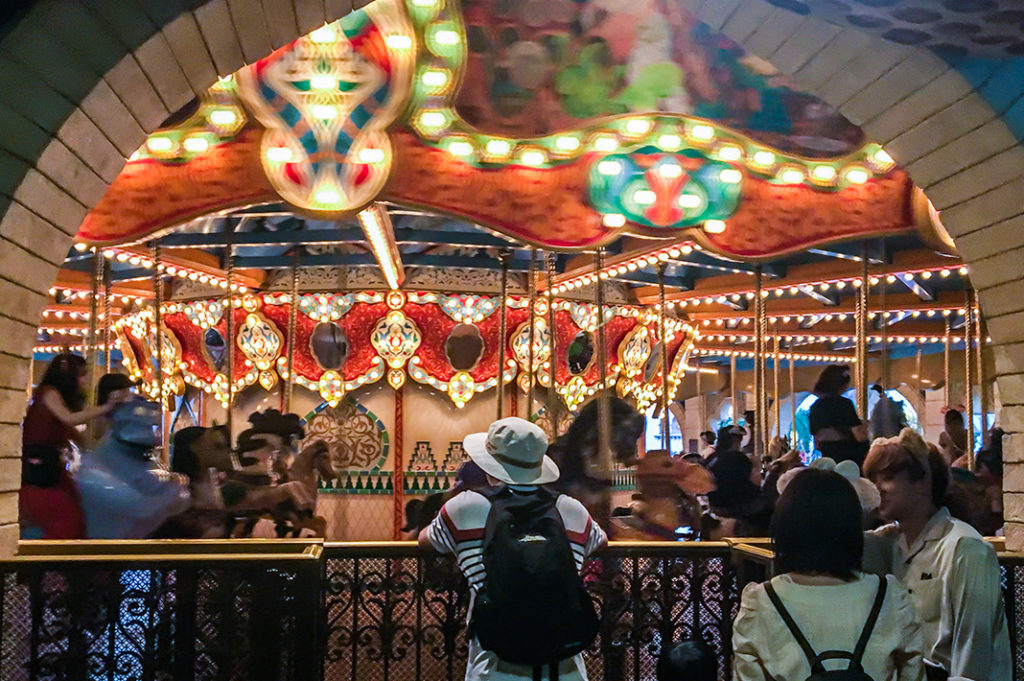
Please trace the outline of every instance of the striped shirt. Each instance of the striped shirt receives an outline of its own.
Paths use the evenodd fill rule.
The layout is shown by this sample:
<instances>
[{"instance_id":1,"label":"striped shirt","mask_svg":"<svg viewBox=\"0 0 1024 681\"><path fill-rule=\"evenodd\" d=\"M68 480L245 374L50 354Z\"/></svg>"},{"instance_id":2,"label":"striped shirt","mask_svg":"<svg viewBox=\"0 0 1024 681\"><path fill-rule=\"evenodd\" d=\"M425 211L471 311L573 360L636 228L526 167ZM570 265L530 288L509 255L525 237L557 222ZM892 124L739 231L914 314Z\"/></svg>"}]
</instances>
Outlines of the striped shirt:
<instances>
[{"instance_id":1,"label":"striped shirt","mask_svg":"<svg viewBox=\"0 0 1024 681\"><path fill-rule=\"evenodd\" d=\"M434 548L440 552L455 555L460 570L467 579L473 591L478 591L486 578L483 560L482 548L487 517L491 507L490 501L482 495L473 491L465 491L446 502L432 523L424 530ZM556 507L562 519L575 559L577 570L582 570L583 560L606 541L606 534L592 519L583 504L570 496L560 495L556 502ZM511 486L512 491L528 492L535 488L529 486Z\"/></svg>"}]
</instances>

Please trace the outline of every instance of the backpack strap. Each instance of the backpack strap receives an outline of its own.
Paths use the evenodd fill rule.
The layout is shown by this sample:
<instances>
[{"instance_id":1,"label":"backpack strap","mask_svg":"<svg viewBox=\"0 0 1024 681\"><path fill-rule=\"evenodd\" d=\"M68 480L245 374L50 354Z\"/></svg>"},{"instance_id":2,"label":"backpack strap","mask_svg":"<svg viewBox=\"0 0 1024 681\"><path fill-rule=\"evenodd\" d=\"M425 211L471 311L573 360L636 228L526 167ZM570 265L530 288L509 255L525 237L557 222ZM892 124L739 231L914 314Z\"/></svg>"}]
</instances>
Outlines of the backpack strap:
<instances>
[{"instance_id":1,"label":"backpack strap","mask_svg":"<svg viewBox=\"0 0 1024 681\"><path fill-rule=\"evenodd\" d=\"M765 590L772 603L806 657L811 668L812 674L819 674L825 671L819 658L804 636L777 594L770 581L765 582Z\"/></svg>"},{"instance_id":2,"label":"backpack strap","mask_svg":"<svg viewBox=\"0 0 1024 681\"><path fill-rule=\"evenodd\" d=\"M854 651L851 663L851 667L855 666L859 668L868 643L880 613L886 595L887 587L887 580L885 576L879 576L879 585L873 605L863 630L859 638Z\"/></svg>"}]
</instances>

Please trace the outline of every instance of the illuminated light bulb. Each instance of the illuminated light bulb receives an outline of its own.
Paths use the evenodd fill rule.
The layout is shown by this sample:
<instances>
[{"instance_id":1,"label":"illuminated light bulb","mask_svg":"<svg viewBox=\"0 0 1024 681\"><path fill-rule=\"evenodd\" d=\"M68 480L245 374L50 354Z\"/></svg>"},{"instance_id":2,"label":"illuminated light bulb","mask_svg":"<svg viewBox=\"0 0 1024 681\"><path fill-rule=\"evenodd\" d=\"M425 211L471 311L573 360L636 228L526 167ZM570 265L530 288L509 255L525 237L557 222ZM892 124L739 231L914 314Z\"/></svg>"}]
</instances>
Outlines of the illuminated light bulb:
<instances>
[{"instance_id":1,"label":"illuminated light bulb","mask_svg":"<svg viewBox=\"0 0 1024 681\"><path fill-rule=\"evenodd\" d=\"M682 140L679 135L671 133L660 135L656 145L665 150L678 150L682 145Z\"/></svg>"},{"instance_id":2,"label":"illuminated light bulb","mask_svg":"<svg viewBox=\"0 0 1024 681\"><path fill-rule=\"evenodd\" d=\"M638 189L633 194L633 199L637 204L644 205L652 205L656 200L656 193L647 189Z\"/></svg>"},{"instance_id":3,"label":"illuminated light bulb","mask_svg":"<svg viewBox=\"0 0 1024 681\"><path fill-rule=\"evenodd\" d=\"M234 124L237 120L237 114L233 111L229 109L216 109L211 111L208 117L211 123L220 126L228 126Z\"/></svg>"},{"instance_id":4,"label":"illuminated light bulb","mask_svg":"<svg viewBox=\"0 0 1024 681\"><path fill-rule=\"evenodd\" d=\"M271 147L267 149L266 156L269 161L276 163L286 163L292 160L292 150L287 147L279 147Z\"/></svg>"},{"instance_id":5,"label":"illuminated light bulb","mask_svg":"<svg viewBox=\"0 0 1024 681\"><path fill-rule=\"evenodd\" d=\"M134 256L129 258L129 263L137 266L142 264L142 262L141 258L137 256Z\"/></svg>"},{"instance_id":6,"label":"illuminated light bulb","mask_svg":"<svg viewBox=\"0 0 1024 681\"><path fill-rule=\"evenodd\" d=\"M326 205L337 205L341 200L341 196L335 189L322 189L317 191L314 197L319 204Z\"/></svg>"},{"instance_id":7,"label":"illuminated light bulb","mask_svg":"<svg viewBox=\"0 0 1024 681\"><path fill-rule=\"evenodd\" d=\"M624 215L616 213L611 213L603 215L602 221L605 226L612 228L618 228L624 226L626 223L626 219Z\"/></svg>"},{"instance_id":8,"label":"illuminated light bulb","mask_svg":"<svg viewBox=\"0 0 1024 681\"><path fill-rule=\"evenodd\" d=\"M598 172L603 175L610 176L618 175L622 171L622 166L620 162L612 160L605 160L598 163Z\"/></svg>"},{"instance_id":9,"label":"illuminated light bulb","mask_svg":"<svg viewBox=\"0 0 1024 681\"><path fill-rule=\"evenodd\" d=\"M556 148L560 151L567 152L572 152L579 148L580 142L577 137L569 135L561 136L556 138L555 143Z\"/></svg>"},{"instance_id":10,"label":"illuminated light bulb","mask_svg":"<svg viewBox=\"0 0 1024 681\"><path fill-rule=\"evenodd\" d=\"M855 279L851 282L854 288L860 288L862 285L862 281L859 279Z\"/></svg>"},{"instance_id":11,"label":"illuminated light bulb","mask_svg":"<svg viewBox=\"0 0 1024 681\"><path fill-rule=\"evenodd\" d=\"M693 194L684 193L679 196L678 201L679 206L683 208L698 208L702 203L701 197Z\"/></svg>"},{"instance_id":12,"label":"illuminated light bulb","mask_svg":"<svg viewBox=\"0 0 1024 681\"><path fill-rule=\"evenodd\" d=\"M532 149L523 152L520 157L523 164L531 166L539 166L544 164L547 159L545 153L536 149Z\"/></svg>"},{"instance_id":13,"label":"illuminated light bulb","mask_svg":"<svg viewBox=\"0 0 1024 681\"><path fill-rule=\"evenodd\" d=\"M726 161L737 161L741 159L743 155L743 151L740 147L733 145L725 145L718 149L717 155L720 159Z\"/></svg>"},{"instance_id":14,"label":"illuminated light bulb","mask_svg":"<svg viewBox=\"0 0 1024 681\"><path fill-rule=\"evenodd\" d=\"M642 135L647 133L650 130L651 124L647 119L634 118L627 121L625 127L627 132L633 135Z\"/></svg>"},{"instance_id":15,"label":"illuminated light bulb","mask_svg":"<svg viewBox=\"0 0 1024 681\"><path fill-rule=\"evenodd\" d=\"M702 124L694 125L690 132L690 136L694 139L700 141L709 141L713 139L715 132L713 126Z\"/></svg>"},{"instance_id":16,"label":"illuminated light bulb","mask_svg":"<svg viewBox=\"0 0 1024 681\"><path fill-rule=\"evenodd\" d=\"M783 170L780 176L780 180L787 184L801 184L804 180L804 174L799 170L794 168Z\"/></svg>"},{"instance_id":17,"label":"illuminated light bulb","mask_svg":"<svg viewBox=\"0 0 1024 681\"><path fill-rule=\"evenodd\" d=\"M319 74L311 76L310 83L311 88L319 90L332 90L337 88L338 82L334 77L324 74Z\"/></svg>"},{"instance_id":18,"label":"illuminated light bulb","mask_svg":"<svg viewBox=\"0 0 1024 681\"><path fill-rule=\"evenodd\" d=\"M869 174L862 168L854 167L847 170L845 176L848 181L853 184L863 184L867 182L869 178Z\"/></svg>"},{"instance_id":19,"label":"illuminated light bulb","mask_svg":"<svg viewBox=\"0 0 1024 681\"><path fill-rule=\"evenodd\" d=\"M183 146L186 151L194 153L200 153L204 152L209 148L209 144L207 140L201 137L189 137L184 140Z\"/></svg>"},{"instance_id":20,"label":"illuminated light bulb","mask_svg":"<svg viewBox=\"0 0 1024 681\"><path fill-rule=\"evenodd\" d=\"M685 245L681 248L682 254L686 255L690 254L694 250L692 246L688 245Z\"/></svg>"},{"instance_id":21,"label":"illuminated light bulb","mask_svg":"<svg viewBox=\"0 0 1024 681\"><path fill-rule=\"evenodd\" d=\"M666 178L673 179L680 177L682 175L683 171L682 167L677 163L673 162L665 162L657 167L657 172L662 176Z\"/></svg>"},{"instance_id":22,"label":"illuminated light bulb","mask_svg":"<svg viewBox=\"0 0 1024 681\"><path fill-rule=\"evenodd\" d=\"M129 254L122 252L117 252L113 257L119 262L127 262L130 258Z\"/></svg>"},{"instance_id":23,"label":"illuminated light bulb","mask_svg":"<svg viewBox=\"0 0 1024 681\"><path fill-rule=\"evenodd\" d=\"M882 166L886 166L891 165L895 163L894 159L884 149L880 149L874 153L873 158L878 164Z\"/></svg>"},{"instance_id":24,"label":"illuminated light bulb","mask_svg":"<svg viewBox=\"0 0 1024 681\"><path fill-rule=\"evenodd\" d=\"M147 140L146 146L151 152L160 153L169 152L175 144L171 138L164 136L155 136Z\"/></svg>"},{"instance_id":25,"label":"illuminated light bulb","mask_svg":"<svg viewBox=\"0 0 1024 681\"><path fill-rule=\"evenodd\" d=\"M320 44L325 44L334 42L337 40L337 36L333 28L325 25L309 34L310 39L315 43Z\"/></svg>"},{"instance_id":26,"label":"illuminated light bulb","mask_svg":"<svg viewBox=\"0 0 1024 681\"><path fill-rule=\"evenodd\" d=\"M896 282L896 278L894 275L891 274L886 277L886 282L891 284Z\"/></svg>"},{"instance_id":27,"label":"illuminated light bulb","mask_svg":"<svg viewBox=\"0 0 1024 681\"><path fill-rule=\"evenodd\" d=\"M742 181L742 172L736 169L730 168L721 171L719 177L722 182L732 184L736 184Z\"/></svg>"},{"instance_id":28,"label":"illuminated light bulb","mask_svg":"<svg viewBox=\"0 0 1024 681\"><path fill-rule=\"evenodd\" d=\"M950 276L951 273L949 269L944 269L940 271L940 276L944 278Z\"/></svg>"},{"instance_id":29,"label":"illuminated light bulb","mask_svg":"<svg viewBox=\"0 0 1024 681\"><path fill-rule=\"evenodd\" d=\"M796 287L792 287L788 290L791 295L795 295L799 293L799 289Z\"/></svg>"},{"instance_id":30,"label":"illuminated light bulb","mask_svg":"<svg viewBox=\"0 0 1024 681\"><path fill-rule=\"evenodd\" d=\"M647 260L646 261L647 265L652 266L657 264L658 262L658 258L654 256L650 256L645 259Z\"/></svg>"},{"instance_id":31,"label":"illuminated light bulb","mask_svg":"<svg viewBox=\"0 0 1024 681\"><path fill-rule=\"evenodd\" d=\"M757 166L767 167L773 165L775 162L775 155L771 152L762 150L756 152L753 156L753 161Z\"/></svg>"},{"instance_id":32,"label":"illuminated light bulb","mask_svg":"<svg viewBox=\"0 0 1024 681\"><path fill-rule=\"evenodd\" d=\"M420 124L424 127L434 129L440 128L446 125L447 121L447 118L444 113L437 111L425 111L420 114L419 119Z\"/></svg>"},{"instance_id":33,"label":"illuminated light bulb","mask_svg":"<svg viewBox=\"0 0 1024 681\"><path fill-rule=\"evenodd\" d=\"M872 286L877 285L879 284L880 280L878 277L870 277L869 282Z\"/></svg>"},{"instance_id":34,"label":"illuminated light bulb","mask_svg":"<svg viewBox=\"0 0 1024 681\"><path fill-rule=\"evenodd\" d=\"M680 256L682 252L681 249L677 248L673 248L668 251L670 252L669 253L670 257L675 258Z\"/></svg>"},{"instance_id":35,"label":"illuminated light bulb","mask_svg":"<svg viewBox=\"0 0 1024 681\"><path fill-rule=\"evenodd\" d=\"M833 166L825 165L814 166L812 173L812 178L816 180L826 182L834 180L837 174L836 170Z\"/></svg>"},{"instance_id":36,"label":"illuminated light bulb","mask_svg":"<svg viewBox=\"0 0 1024 681\"><path fill-rule=\"evenodd\" d=\"M338 111L336 107L322 104L311 106L310 112L314 118L320 120L330 120L334 118L338 115Z\"/></svg>"},{"instance_id":37,"label":"illuminated light bulb","mask_svg":"<svg viewBox=\"0 0 1024 681\"><path fill-rule=\"evenodd\" d=\"M424 72L421 77L421 82L425 85L431 87L443 87L448 81L448 76L447 71L430 69Z\"/></svg>"},{"instance_id":38,"label":"illuminated light bulb","mask_svg":"<svg viewBox=\"0 0 1024 681\"><path fill-rule=\"evenodd\" d=\"M704 222L704 229L707 233L716 234L723 233L726 229L726 223L721 220L708 220Z\"/></svg>"},{"instance_id":39,"label":"illuminated light bulb","mask_svg":"<svg viewBox=\"0 0 1024 681\"><path fill-rule=\"evenodd\" d=\"M473 152L473 147L471 143L465 140L456 140L449 143L448 148L449 153L455 156L464 157L470 156Z\"/></svg>"},{"instance_id":40,"label":"illuminated light bulb","mask_svg":"<svg viewBox=\"0 0 1024 681\"><path fill-rule=\"evenodd\" d=\"M959 274L963 276L968 274L968 268L965 266L961 266L958 271Z\"/></svg>"},{"instance_id":41,"label":"illuminated light bulb","mask_svg":"<svg viewBox=\"0 0 1024 681\"><path fill-rule=\"evenodd\" d=\"M844 289L846 286L846 282L841 280L836 282L836 287L839 291L840 290Z\"/></svg>"},{"instance_id":42,"label":"illuminated light bulb","mask_svg":"<svg viewBox=\"0 0 1024 681\"><path fill-rule=\"evenodd\" d=\"M406 35L398 34L390 34L385 40L386 46L391 49L402 50L411 48L413 44L412 38Z\"/></svg>"},{"instance_id":43,"label":"illuminated light bulb","mask_svg":"<svg viewBox=\"0 0 1024 681\"><path fill-rule=\"evenodd\" d=\"M363 163L373 164L376 163L380 163L384 161L386 157L384 150L376 148L365 148L359 151L359 160Z\"/></svg>"},{"instance_id":44,"label":"illuminated light bulb","mask_svg":"<svg viewBox=\"0 0 1024 681\"><path fill-rule=\"evenodd\" d=\"M628 263L627 262L626 267L629 272L632 272L638 269L639 265L636 261L632 261Z\"/></svg>"},{"instance_id":45,"label":"illuminated light bulb","mask_svg":"<svg viewBox=\"0 0 1024 681\"><path fill-rule=\"evenodd\" d=\"M825 283L820 284L819 288L823 291L828 291L831 285L827 282L823 282Z\"/></svg>"},{"instance_id":46,"label":"illuminated light bulb","mask_svg":"<svg viewBox=\"0 0 1024 681\"><path fill-rule=\"evenodd\" d=\"M657 255L658 260L662 262L669 260L671 256L666 252L662 252Z\"/></svg>"}]
</instances>

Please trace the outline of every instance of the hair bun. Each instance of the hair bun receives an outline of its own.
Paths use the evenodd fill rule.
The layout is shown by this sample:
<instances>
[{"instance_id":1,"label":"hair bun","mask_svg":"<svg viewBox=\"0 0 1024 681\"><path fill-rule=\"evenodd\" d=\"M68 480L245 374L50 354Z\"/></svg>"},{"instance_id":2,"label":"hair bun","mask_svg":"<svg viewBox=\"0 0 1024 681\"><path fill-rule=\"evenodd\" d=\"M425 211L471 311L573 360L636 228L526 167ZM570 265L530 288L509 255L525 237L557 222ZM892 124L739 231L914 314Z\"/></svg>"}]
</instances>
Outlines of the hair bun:
<instances>
[{"instance_id":1,"label":"hair bun","mask_svg":"<svg viewBox=\"0 0 1024 681\"><path fill-rule=\"evenodd\" d=\"M916 458L927 462L930 450L928 445L920 434L915 430L906 426L901 431L897 437L897 442Z\"/></svg>"}]
</instances>

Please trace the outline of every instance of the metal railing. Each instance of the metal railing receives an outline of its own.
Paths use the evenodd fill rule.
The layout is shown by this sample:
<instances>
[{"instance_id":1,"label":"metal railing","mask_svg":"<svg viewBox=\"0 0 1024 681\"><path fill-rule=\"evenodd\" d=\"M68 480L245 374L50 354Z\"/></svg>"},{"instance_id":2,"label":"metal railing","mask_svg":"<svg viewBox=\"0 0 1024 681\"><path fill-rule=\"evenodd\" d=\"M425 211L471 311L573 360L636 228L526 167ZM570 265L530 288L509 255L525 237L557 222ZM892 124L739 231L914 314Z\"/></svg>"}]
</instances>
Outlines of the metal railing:
<instances>
[{"instance_id":1,"label":"metal railing","mask_svg":"<svg viewBox=\"0 0 1024 681\"><path fill-rule=\"evenodd\" d=\"M22 542L20 556L0 563L0 680L127 680L424 681L463 679L468 649L465 628L469 593L450 560L422 553L411 542L334 544L302 541L250 540L242 541ZM699 636L719 653L719 679L729 679L731 626L744 584L771 576L773 555L766 541L695 543L615 543L585 566L585 579L603 616L599 638L584 655L590 679L622 681L654 680L656 660L665 643ZM1024 594L1024 555L999 553L1014 655L1015 678L1024 681L1024 627L1018 625Z\"/></svg>"}]
</instances>

